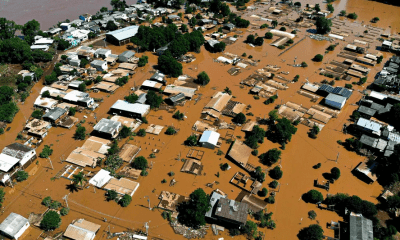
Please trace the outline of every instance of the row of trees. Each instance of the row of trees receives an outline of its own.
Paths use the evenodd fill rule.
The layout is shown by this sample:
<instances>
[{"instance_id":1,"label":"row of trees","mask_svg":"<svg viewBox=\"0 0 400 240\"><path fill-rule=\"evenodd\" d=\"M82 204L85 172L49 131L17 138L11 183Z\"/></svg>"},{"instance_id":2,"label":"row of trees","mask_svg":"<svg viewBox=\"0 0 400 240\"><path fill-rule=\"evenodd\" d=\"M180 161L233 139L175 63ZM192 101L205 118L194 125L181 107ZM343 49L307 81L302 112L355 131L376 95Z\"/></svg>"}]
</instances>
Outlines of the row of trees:
<instances>
[{"instance_id":1,"label":"row of trees","mask_svg":"<svg viewBox=\"0 0 400 240\"><path fill-rule=\"evenodd\" d=\"M12 88L8 86L1 86L0 89L0 121L11 122L18 111L19 109L16 104L13 100L14 92L13 88Z\"/></svg>"}]
</instances>

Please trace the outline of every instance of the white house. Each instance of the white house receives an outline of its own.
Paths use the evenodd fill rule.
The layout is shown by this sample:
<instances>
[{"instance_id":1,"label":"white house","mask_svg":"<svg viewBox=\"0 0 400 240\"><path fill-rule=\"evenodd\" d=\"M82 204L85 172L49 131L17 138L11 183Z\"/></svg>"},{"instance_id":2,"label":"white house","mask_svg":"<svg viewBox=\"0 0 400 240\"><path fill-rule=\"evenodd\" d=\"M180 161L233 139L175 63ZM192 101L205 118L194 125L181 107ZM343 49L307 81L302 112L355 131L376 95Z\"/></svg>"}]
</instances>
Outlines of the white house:
<instances>
[{"instance_id":1,"label":"white house","mask_svg":"<svg viewBox=\"0 0 400 240\"><path fill-rule=\"evenodd\" d=\"M199 141L200 144L204 147L208 148L213 149L217 146L220 135L220 134L214 131L204 131Z\"/></svg>"},{"instance_id":2,"label":"white house","mask_svg":"<svg viewBox=\"0 0 400 240\"><path fill-rule=\"evenodd\" d=\"M32 161L36 158L36 153L35 149L29 147L19 143L14 143L9 145L4 148L0 155L0 180L4 185L8 179L9 180L16 170L29 166Z\"/></svg>"},{"instance_id":3,"label":"white house","mask_svg":"<svg viewBox=\"0 0 400 240\"><path fill-rule=\"evenodd\" d=\"M0 232L4 235L12 239L14 239L18 240L19 237L28 229L30 225L28 219L27 219L20 215L12 212L0 225Z\"/></svg>"},{"instance_id":4,"label":"white house","mask_svg":"<svg viewBox=\"0 0 400 240\"><path fill-rule=\"evenodd\" d=\"M104 71L108 69L108 66L106 61L99 60L95 60L90 63L91 67L93 67L97 69L99 71Z\"/></svg>"},{"instance_id":5,"label":"white house","mask_svg":"<svg viewBox=\"0 0 400 240\"><path fill-rule=\"evenodd\" d=\"M111 54L111 50L109 49L105 49L99 48L101 49L97 49L94 54L95 57L97 58L101 58L105 59L106 58Z\"/></svg>"},{"instance_id":6,"label":"white house","mask_svg":"<svg viewBox=\"0 0 400 240\"><path fill-rule=\"evenodd\" d=\"M109 171L102 169L100 171L89 180L89 184L93 185L99 188L102 188L105 184L109 182L109 181L112 177Z\"/></svg>"}]
</instances>

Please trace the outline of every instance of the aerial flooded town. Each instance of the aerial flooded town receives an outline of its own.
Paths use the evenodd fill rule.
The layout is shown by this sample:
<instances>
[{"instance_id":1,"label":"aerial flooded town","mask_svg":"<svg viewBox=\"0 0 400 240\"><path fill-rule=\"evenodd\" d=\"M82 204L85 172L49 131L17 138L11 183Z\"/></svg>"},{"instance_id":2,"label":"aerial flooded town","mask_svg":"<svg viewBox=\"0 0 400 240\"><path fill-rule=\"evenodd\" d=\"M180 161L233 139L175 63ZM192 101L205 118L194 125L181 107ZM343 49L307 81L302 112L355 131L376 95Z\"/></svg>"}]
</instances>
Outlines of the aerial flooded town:
<instances>
[{"instance_id":1,"label":"aerial flooded town","mask_svg":"<svg viewBox=\"0 0 400 240\"><path fill-rule=\"evenodd\" d=\"M59 240L141 239L156 240L202 239L351 240L388 240L400 238L400 2L396 0L240 0L232 1L210 0L167 0L29 1L13 0L0 3L0 239Z\"/></svg>"}]
</instances>

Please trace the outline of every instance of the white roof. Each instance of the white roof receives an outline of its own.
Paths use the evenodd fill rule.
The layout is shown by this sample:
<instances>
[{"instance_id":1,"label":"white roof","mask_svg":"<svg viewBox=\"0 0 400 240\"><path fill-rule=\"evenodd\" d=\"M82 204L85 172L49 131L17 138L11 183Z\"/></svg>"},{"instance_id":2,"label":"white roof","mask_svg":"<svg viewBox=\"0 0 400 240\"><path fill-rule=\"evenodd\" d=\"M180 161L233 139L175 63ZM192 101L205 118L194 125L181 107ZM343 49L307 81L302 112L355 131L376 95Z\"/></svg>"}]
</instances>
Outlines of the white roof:
<instances>
[{"instance_id":1,"label":"white roof","mask_svg":"<svg viewBox=\"0 0 400 240\"><path fill-rule=\"evenodd\" d=\"M30 47L33 51L33 49L43 49L48 50L49 48L49 46L45 45L33 45Z\"/></svg>"},{"instance_id":2,"label":"white roof","mask_svg":"<svg viewBox=\"0 0 400 240\"><path fill-rule=\"evenodd\" d=\"M204 131L201 137L199 142L202 143L206 142L211 144L213 145L217 145L218 140L220 136L220 134L216 132L212 131Z\"/></svg>"},{"instance_id":3,"label":"white roof","mask_svg":"<svg viewBox=\"0 0 400 240\"><path fill-rule=\"evenodd\" d=\"M387 95L374 91L371 91L370 96L371 97L381 100L383 100L387 98Z\"/></svg>"},{"instance_id":4,"label":"white roof","mask_svg":"<svg viewBox=\"0 0 400 240\"><path fill-rule=\"evenodd\" d=\"M138 113L140 114L144 114L150 109L150 105L136 103L132 103L134 104L121 100L117 100L111 108L117 109L125 111Z\"/></svg>"},{"instance_id":5,"label":"white roof","mask_svg":"<svg viewBox=\"0 0 400 240\"><path fill-rule=\"evenodd\" d=\"M380 132L382 125L376 122L371 121L363 118L359 118L358 122L357 120L357 125L373 131L376 132Z\"/></svg>"},{"instance_id":6,"label":"white roof","mask_svg":"<svg viewBox=\"0 0 400 240\"><path fill-rule=\"evenodd\" d=\"M80 91L74 90L70 92L69 92L65 95L63 99L72 101L77 102L77 101L82 99L85 98L89 97L89 95L90 94L86 93Z\"/></svg>"},{"instance_id":7,"label":"white roof","mask_svg":"<svg viewBox=\"0 0 400 240\"><path fill-rule=\"evenodd\" d=\"M283 37L287 37L291 39L295 38L295 36L297 35L293 34L283 31L272 29L274 30L269 31L274 35Z\"/></svg>"},{"instance_id":8,"label":"white roof","mask_svg":"<svg viewBox=\"0 0 400 240\"><path fill-rule=\"evenodd\" d=\"M392 42L390 41L384 40L386 41L383 41L382 45L391 46L392 46Z\"/></svg>"},{"instance_id":9,"label":"white roof","mask_svg":"<svg viewBox=\"0 0 400 240\"><path fill-rule=\"evenodd\" d=\"M119 40L123 40L135 36L138 31L139 27L140 26L130 26L128 27L127 27L117 30L108 33L105 35L111 35L117 39Z\"/></svg>"},{"instance_id":10,"label":"white roof","mask_svg":"<svg viewBox=\"0 0 400 240\"><path fill-rule=\"evenodd\" d=\"M39 96L38 96L34 103L35 106L47 108L51 109L52 108L58 103L58 101L50 98L46 98Z\"/></svg>"},{"instance_id":11,"label":"white roof","mask_svg":"<svg viewBox=\"0 0 400 240\"><path fill-rule=\"evenodd\" d=\"M44 45L51 44L55 41L53 39L45 38L41 38L35 41L35 45L39 45L44 44Z\"/></svg>"},{"instance_id":12,"label":"white roof","mask_svg":"<svg viewBox=\"0 0 400 240\"><path fill-rule=\"evenodd\" d=\"M98 173L89 180L89 184L91 184L99 188L101 188L113 177L110 174L110 172L103 169L101 169Z\"/></svg>"},{"instance_id":13,"label":"white roof","mask_svg":"<svg viewBox=\"0 0 400 240\"><path fill-rule=\"evenodd\" d=\"M329 34L329 37L336 38L342 40L344 39L344 37L339 35L333 34Z\"/></svg>"},{"instance_id":14,"label":"white roof","mask_svg":"<svg viewBox=\"0 0 400 240\"><path fill-rule=\"evenodd\" d=\"M26 224L29 224L29 220L24 217L18 214L12 212L0 225L0 231L1 231L6 234L13 237L17 237L17 234L23 229Z\"/></svg>"},{"instance_id":15,"label":"white roof","mask_svg":"<svg viewBox=\"0 0 400 240\"><path fill-rule=\"evenodd\" d=\"M159 84L158 82L149 80L145 80L142 85L142 86L147 87L157 88L157 84Z\"/></svg>"},{"instance_id":16,"label":"white roof","mask_svg":"<svg viewBox=\"0 0 400 240\"><path fill-rule=\"evenodd\" d=\"M8 172L11 168L19 162L19 159L5 154L3 153L1 153L0 156L0 170L4 172Z\"/></svg>"},{"instance_id":17,"label":"white roof","mask_svg":"<svg viewBox=\"0 0 400 240\"><path fill-rule=\"evenodd\" d=\"M230 64L232 64L233 60L226 58L222 56L221 56L217 58L218 61L226 63L224 62L226 62Z\"/></svg>"}]
</instances>

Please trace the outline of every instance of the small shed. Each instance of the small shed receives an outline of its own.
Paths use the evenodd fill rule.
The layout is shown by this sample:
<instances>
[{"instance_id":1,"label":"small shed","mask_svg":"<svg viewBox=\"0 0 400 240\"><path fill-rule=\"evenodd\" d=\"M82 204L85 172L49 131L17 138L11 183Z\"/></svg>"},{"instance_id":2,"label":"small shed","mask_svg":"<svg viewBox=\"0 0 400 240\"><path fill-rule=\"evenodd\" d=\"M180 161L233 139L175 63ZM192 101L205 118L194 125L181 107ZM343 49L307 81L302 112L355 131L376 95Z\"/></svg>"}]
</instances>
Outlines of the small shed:
<instances>
[{"instance_id":1,"label":"small shed","mask_svg":"<svg viewBox=\"0 0 400 240\"><path fill-rule=\"evenodd\" d=\"M96 70L100 71L104 71L108 69L108 66L106 61L99 60L95 60L90 63L91 67L96 68Z\"/></svg>"},{"instance_id":2,"label":"small shed","mask_svg":"<svg viewBox=\"0 0 400 240\"><path fill-rule=\"evenodd\" d=\"M134 58L135 52L131 51L130 51L126 51L124 52L118 56L118 61L121 62L128 62L133 56Z\"/></svg>"},{"instance_id":3,"label":"small shed","mask_svg":"<svg viewBox=\"0 0 400 240\"><path fill-rule=\"evenodd\" d=\"M204 131L199 141L202 146L208 148L213 149L218 145L218 141L220 136L220 134L214 131Z\"/></svg>"},{"instance_id":4,"label":"small shed","mask_svg":"<svg viewBox=\"0 0 400 240\"><path fill-rule=\"evenodd\" d=\"M28 219L18 214L12 212L0 225L0 232L4 235L12 239L14 239L18 240L19 237L28 229L30 225Z\"/></svg>"}]
</instances>

